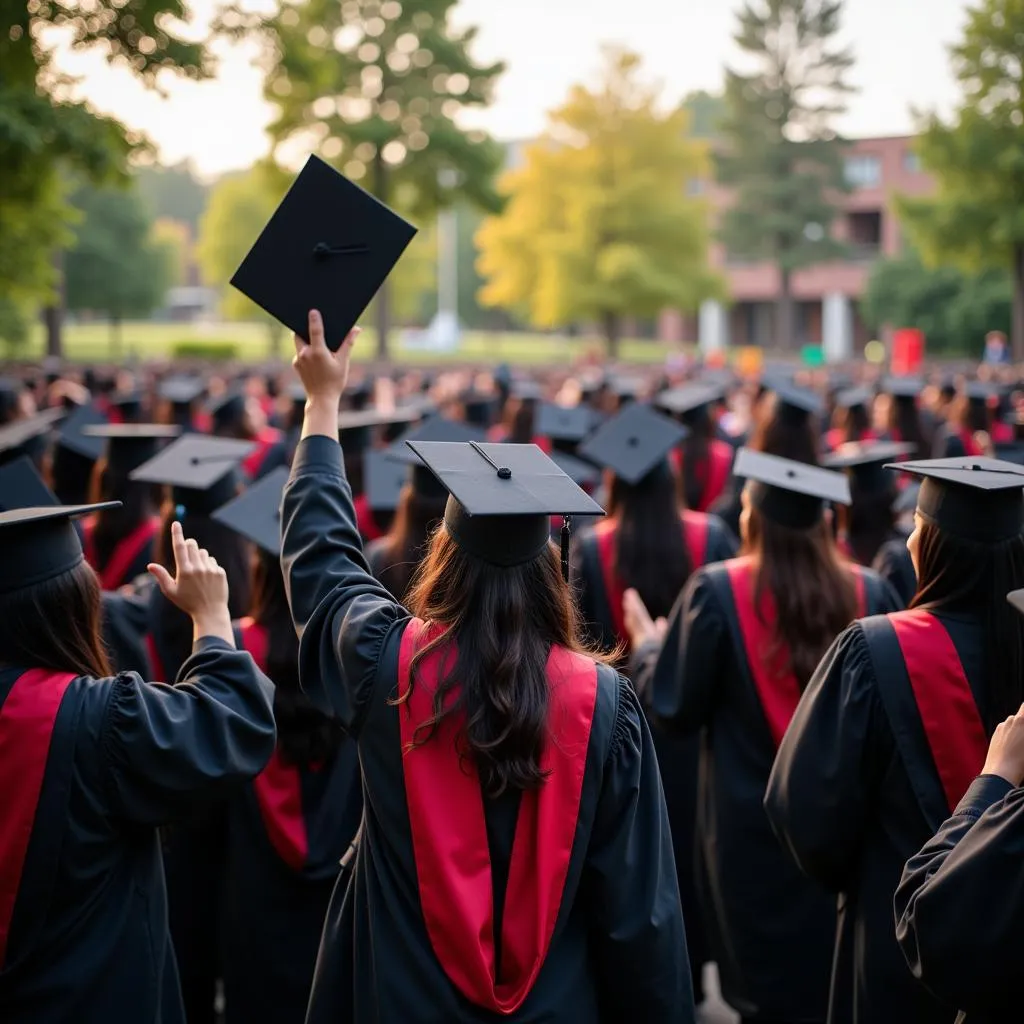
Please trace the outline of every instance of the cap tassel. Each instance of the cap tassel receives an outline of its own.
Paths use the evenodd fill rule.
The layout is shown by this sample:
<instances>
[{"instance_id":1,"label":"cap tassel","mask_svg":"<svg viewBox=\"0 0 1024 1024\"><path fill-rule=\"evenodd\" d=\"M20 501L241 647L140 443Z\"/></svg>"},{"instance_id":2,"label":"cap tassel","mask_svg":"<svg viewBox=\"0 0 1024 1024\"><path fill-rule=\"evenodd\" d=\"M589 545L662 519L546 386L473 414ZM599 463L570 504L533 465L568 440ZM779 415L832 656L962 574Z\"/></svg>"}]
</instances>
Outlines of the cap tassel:
<instances>
[{"instance_id":1,"label":"cap tassel","mask_svg":"<svg viewBox=\"0 0 1024 1024\"><path fill-rule=\"evenodd\" d=\"M571 517L564 514L560 535L560 542L561 564L563 578L568 584L570 576L570 561L569 557L571 532L570 528L571 524Z\"/></svg>"}]
</instances>

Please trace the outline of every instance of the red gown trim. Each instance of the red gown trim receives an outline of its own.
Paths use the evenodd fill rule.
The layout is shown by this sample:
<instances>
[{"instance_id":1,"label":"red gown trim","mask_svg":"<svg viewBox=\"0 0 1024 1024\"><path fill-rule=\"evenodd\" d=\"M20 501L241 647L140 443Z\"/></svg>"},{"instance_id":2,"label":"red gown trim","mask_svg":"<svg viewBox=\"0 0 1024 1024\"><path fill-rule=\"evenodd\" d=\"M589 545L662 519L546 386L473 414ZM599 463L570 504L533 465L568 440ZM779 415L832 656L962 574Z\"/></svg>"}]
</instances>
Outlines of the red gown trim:
<instances>
[{"instance_id":1,"label":"red gown trim","mask_svg":"<svg viewBox=\"0 0 1024 1024\"><path fill-rule=\"evenodd\" d=\"M773 661L770 665L766 654L772 646L772 626L775 616L773 597L766 589L762 594L759 610L755 611L755 581L754 562L750 555L725 562L748 667L774 742L778 748L802 696L797 679L787 667L788 651L783 647L779 648ZM853 573L856 587L857 617L863 617L866 612L866 583L859 566L851 564L848 568Z\"/></svg>"},{"instance_id":2,"label":"red gown trim","mask_svg":"<svg viewBox=\"0 0 1024 1024\"><path fill-rule=\"evenodd\" d=\"M267 455L271 449L280 439L280 433L276 428L266 427L257 434L254 440L258 447L242 463L244 471L250 479L257 475Z\"/></svg>"},{"instance_id":3,"label":"red gown trim","mask_svg":"<svg viewBox=\"0 0 1024 1024\"><path fill-rule=\"evenodd\" d=\"M954 809L984 765L989 742L957 650L948 632L938 618L923 610L910 610L888 615L898 640L928 743L950 810Z\"/></svg>"},{"instance_id":4,"label":"red gown trim","mask_svg":"<svg viewBox=\"0 0 1024 1024\"><path fill-rule=\"evenodd\" d=\"M138 525L129 535L118 542L105 566L100 569L96 568L94 558L93 530L90 526L86 544L87 558L96 570L103 590L113 591L126 582L126 575L147 544L153 540L159 528L160 520L156 518L148 518Z\"/></svg>"},{"instance_id":5,"label":"red gown trim","mask_svg":"<svg viewBox=\"0 0 1024 1024\"><path fill-rule=\"evenodd\" d=\"M353 503L356 515L356 523L358 531L366 543L379 539L383 534L373 517L372 511L368 503L368 497L365 493L355 498Z\"/></svg>"},{"instance_id":6,"label":"red gown trim","mask_svg":"<svg viewBox=\"0 0 1024 1024\"><path fill-rule=\"evenodd\" d=\"M1000 420L998 420L993 424L990 436L994 444L1006 444L1013 443L1015 439L1015 432L1011 425Z\"/></svg>"},{"instance_id":7,"label":"red gown trim","mask_svg":"<svg viewBox=\"0 0 1024 1024\"><path fill-rule=\"evenodd\" d=\"M964 448L965 457L980 457L983 453L976 441L973 432L967 427L959 429L958 436Z\"/></svg>"},{"instance_id":8,"label":"red gown trim","mask_svg":"<svg viewBox=\"0 0 1024 1024\"><path fill-rule=\"evenodd\" d=\"M550 738L539 759L542 770L550 773L539 791L523 793L511 857L502 926L500 980L495 956L493 890L483 800L476 772L465 770L454 745L464 720L459 716L447 719L428 743L412 747L416 726L431 717L434 690L454 646L433 652L417 664L416 685L411 687L411 661L427 631L424 623L413 618L402 636L397 685L406 702L398 708L403 754L403 771L420 900L430 944L449 979L469 1001L490 1011L508 1015L518 1010L529 994L546 957L560 909L575 836L597 690L597 667L591 660L559 648L551 649L547 671L551 687Z\"/></svg>"},{"instance_id":9,"label":"red gown trim","mask_svg":"<svg viewBox=\"0 0 1024 1024\"><path fill-rule=\"evenodd\" d=\"M11 923L44 779L54 726L66 690L75 677L74 673L59 673L40 669L25 671L14 683L0 710L0 790L4 795L4 809L0 817L0 969L4 965Z\"/></svg>"},{"instance_id":10,"label":"red gown trim","mask_svg":"<svg viewBox=\"0 0 1024 1024\"><path fill-rule=\"evenodd\" d=\"M145 644L146 650L150 663L150 668L153 680L164 682L173 683L173 680L166 680L163 665L157 647L155 639L152 634L145 635Z\"/></svg>"},{"instance_id":11,"label":"red gown trim","mask_svg":"<svg viewBox=\"0 0 1024 1024\"><path fill-rule=\"evenodd\" d=\"M707 477L700 501L697 507L697 511L705 513L724 491L727 484L733 460L733 449L725 442L718 439L712 439L709 445L709 456L707 464Z\"/></svg>"},{"instance_id":12,"label":"red gown trim","mask_svg":"<svg viewBox=\"0 0 1024 1024\"><path fill-rule=\"evenodd\" d=\"M298 768L283 761L278 747L264 769L253 779L253 787L262 820L270 843L282 861L294 870L301 870L307 862L309 849L308 833L302 805L301 777ZM242 645L262 671L266 672L269 639L266 629L248 617L239 622Z\"/></svg>"}]
</instances>

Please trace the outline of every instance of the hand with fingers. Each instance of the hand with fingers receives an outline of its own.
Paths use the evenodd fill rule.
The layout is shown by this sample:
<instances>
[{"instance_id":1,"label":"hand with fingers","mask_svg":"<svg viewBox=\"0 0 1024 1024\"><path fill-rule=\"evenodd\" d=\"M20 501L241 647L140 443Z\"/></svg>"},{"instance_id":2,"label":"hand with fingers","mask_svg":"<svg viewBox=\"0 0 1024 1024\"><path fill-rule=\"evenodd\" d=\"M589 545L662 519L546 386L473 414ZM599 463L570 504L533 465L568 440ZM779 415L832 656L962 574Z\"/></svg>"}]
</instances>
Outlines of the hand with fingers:
<instances>
[{"instance_id":1,"label":"hand with fingers","mask_svg":"<svg viewBox=\"0 0 1024 1024\"><path fill-rule=\"evenodd\" d=\"M1019 787L1024 781L1024 704L1015 715L1010 716L998 725L991 739L988 753L982 773L1001 777L1015 787Z\"/></svg>"},{"instance_id":2,"label":"hand with fingers","mask_svg":"<svg viewBox=\"0 0 1024 1024\"><path fill-rule=\"evenodd\" d=\"M667 621L663 616L653 620L639 593L631 588L626 590L623 596L623 616L626 630L634 650L648 642L662 643L667 632Z\"/></svg>"},{"instance_id":3,"label":"hand with fingers","mask_svg":"<svg viewBox=\"0 0 1024 1024\"><path fill-rule=\"evenodd\" d=\"M308 343L298 335L293 336L296 353L293 364L303 384L310 402L333 403L336 412L348 380L350 360L353 345L361 330L358 326L352 330L336 352L331 352L326 343L322 317L318 310L310 310L308 318Z\"/></svg>"}]
</instances>

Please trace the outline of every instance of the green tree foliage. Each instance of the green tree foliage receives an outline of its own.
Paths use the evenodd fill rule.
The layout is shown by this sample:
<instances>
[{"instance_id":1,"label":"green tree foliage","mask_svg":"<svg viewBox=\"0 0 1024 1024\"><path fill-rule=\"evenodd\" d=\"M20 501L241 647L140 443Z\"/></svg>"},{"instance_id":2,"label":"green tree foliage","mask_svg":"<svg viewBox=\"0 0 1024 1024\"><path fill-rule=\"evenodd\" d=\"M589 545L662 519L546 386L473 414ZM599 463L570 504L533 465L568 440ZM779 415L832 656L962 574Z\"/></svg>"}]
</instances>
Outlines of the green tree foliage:
<instances>
[{"instance_id":1,"label":"green tree foliage","mask_svg":"<svg viewBox=\"0 0 1024 1024\"><path fill-rule=\"evenodd\" d=\"M189 227L194 238L197 231L199 220L208 202L209 187L198 179L187 162L168 167L154 165L137 167L134 174L140 192L154 217L158 219L165 218L185 224Z\"/></svg>"},{"instance_id":2,"label":"green tree foliage","mask_svg":"<svg viewBox=\"0 0 1024 1024\"><path fill-rule=\"evenodd\" d=\"M707 266L709 212L702 201L686 196L685 182L702 175L705 148L687 137L687 115L682 109L660 112L658 91L639 80L640 58L624 51L606 51L606 69L599 89L574 86L566 103L550 115L549 128L541 140L527 149L524 166L507 174L501 186L508 199L503 213L486 221L478 233L480 271L487 281L481 293L482 304L524 312L534 326L549 329L581 320L600 321L614 357L624 316L652 317L668 306L694 310L704 298L718 294L719 283Z\"/></svg>"},{"instance_id":3,"label":"green tree foliage","mask_svg":"<svg viewBox=\"0 0 1024 1024\"><path fill-rule=\"evenodd\" d=\"M714 139L718 136L725 113L725 102L723 97L703 90L698 90L686 96L682 104L690 119L690 134L692 138L707 139Z\"/></svg>"},{"instance_id":4,"label":"green tree foliage","mask_svg":"<svg viewBox=\"0 0 1024 1024\"><path fill-rule=\"evenodd\" d=\"M163 301L171 271L167 251L152 238L152 223L141 199L134 189L86 185L80 188L70 198L80 216L75 239L65 257L64 268L67 307L74 312L102 313L111 324L111 347L115 355L120 349L122 323L127 317L147 315Z\"/></svg>"},{"instance_id":5,"label":"green tree foliage","mask_svg":"<svg viewBox=\"0 0 1024 1024\"><path fill-rule=\"evenodd\" d=\"M899 258L876 262L861 308L865 320L873 330L884 327L915 327L924 331L929 353L977 356L983 347L984 334L991 330L1009 331L1011 316L1011 280L1005 268L989 269L970 274L951 266L929 267L913 252Z\"/></svg>"},{"instance_id":6,"label":"green tree foliage","mask_svg":"<svg viewBox=\"0 0 1024 1024\"><path fill-rule=\"evenodd\" d=\"M397 205L422 224L461 195L490 209L497 205L491 182L501 163L501 149L482 131L463 130L456 122L464 110L486 106L502 64L476 64L469 52L476 30L457 31L448 23L454 0L288 0L263 30L269 34L275 61L266 82L266 95L280 110L270 130L278 143L317 147L320 153L386 203ZM388 287L383 288L377 300L378 347L381 357L386 356L389 321Z\"/></svg>"},{"instance_id":7,"label":"green tree foliage","mask_svg":"<svg viewBox=\"0 0 1024 1024\"><path fill-rule=\"evenodd\" d=\"M953 66L962 90L962 101L948 124L933 113L925 119L919 149L923 166L938 180L938 194L928 199L903 199L898 207L910 235L930 263L953 262L966 268L1000 267L1009 269L1013 287L1012 347L1016 360L1024 361L1024 0L981 0L969 12L963 40L952 49Z\"/></svg>"},{"instance_id":8,"label":"green tree foliage","mask_svg":"<svg viewBox=\"0 0 1024 1024\"><path fill-rule=\"evenodd\" d=\"M153 222L151 230L151 243L161 251L166 269L166 288L177 287L188 283L192 254L192 235L187 224L167 218L159 218Z\"/></svg>"},{"instance_id":9,"label":"green tree foliage","mask_svg":"<svg viewBox=\"0 0 1024 1024\"><path fill-rule=\"evenodd\" d=\"M749 73L727 70L725 113L720 126L722 145L716 153L717 180L734 191L734 202L722 218L719 233L732 257L768 261L777 268L780 286L775 319L776 344L788 348L796 345L791 278L795 270L839 256L843 249L830 233L835 214L834 195L845 190L843 145L831 126L850 90L845 77L854 62L851 52L837 44L843 0L747 0L741 9L735 39L752 69Z\"/></svg>"}]
</instances>

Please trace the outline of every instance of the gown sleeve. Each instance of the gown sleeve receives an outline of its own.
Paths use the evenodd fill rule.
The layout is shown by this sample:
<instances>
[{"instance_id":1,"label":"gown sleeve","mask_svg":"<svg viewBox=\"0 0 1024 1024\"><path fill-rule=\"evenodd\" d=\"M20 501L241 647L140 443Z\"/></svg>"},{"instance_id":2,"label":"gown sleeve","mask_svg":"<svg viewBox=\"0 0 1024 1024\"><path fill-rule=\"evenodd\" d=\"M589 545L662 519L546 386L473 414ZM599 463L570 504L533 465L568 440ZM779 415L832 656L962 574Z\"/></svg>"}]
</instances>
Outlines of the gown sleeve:
<instances>
[{"instance_id":1,"label":"gown sleeve","mask_svg":"<svg viewBox=\"0 0 1024 1024\"><path fill-rule=\"evenodd\" d=\"M272 707L273 686L247 652L234 649L217 638L201 638L180 671L177 684L149 683L136 674L124 674L113 679L99 737L103 786L114 813L134 823L152 826L164 825L195 811L197 804L217 799L232 785L252 778L264 768L274 751L276 736Z\"/></svg>"},{"instance_id":2,"label":"gown sleeve","mask_svg":"<svg viewBox=\"0 0 1024 1024\"><path fill-rule=\"evenodd\" d=\"M1024 955L1024 810L1024 789L1014 789L1002 778L987 775L976 778L956 810L906 866L894 899L897 939L913 973L937 995L966 1012L969 1021L977 1014L987 1019L1011 1020L1020 1016L1019 977Z\"/></svg>"},{"instance_id":3,"label":"gown sleeve","mask_svg":"<svg viewBox=\"0 0 1024 1024\"><path fill-rule=\"evenodd\" d=\"M692 987L669 822L652 739L632 686L619 676L619 705L610 752L607 758L585 871L591 932L597 977L602 980L602 998L609 1020L628 1020L691 1024L695 1019Z\"/></svg>"},{"instance_id":4,"label":"gown sleeve","mask_svg":"<svg viewBox=\"0 0 1024 1024\"><path fill-rule=\"evenodd\" d=\"M126 587L116 592L103 591L101 602L101 628L104 641L111 655L115 670L119 672L134 672L151 679L153 671L146 648L145 640L149 627L149 589L131 589Z\"/></svg>"},{"instance_id":5,"label":"gown sleeve","mask_svg":"<svg viewBox=\"0 0 1024 1024\"><path fill-rule=\"evenodd\" d=\"M765 794L765 809L779 840L803 872L833 892L846 890L858 863L869 810L895 748L879 695L867 643L860 625L856 622L837 638L813 675L780 746Z\"/></svg>"},{"instance_id":6,"label":"gown sleeve","mask_svg":"<svg viewBox=\"0 0 1024 1024\"><path fill-rule=\"evenodd\" d=\"M409 615L370 573L363 553L350 487L344 474L342 449L336 440L313 435L299 442L282 505L282 568L293 621L300 639L299 672L301 686L318 708L334 715L351 736L357 733L368 709L382 649L392 626Z\"/></svg>"},{"instance_id":7,"label":"gown sleeve","mask_svg":"<svg viewBox=\"0 0 1024 1024\"><path fill-rule=\"evenodd\" d=\"M739 542L725 523L716 516L713 516L709 524L708 542L705 560L706 564L729 560L736 556L739 548Z\"/></svg>"},{"instance_id":8,"label":"gown sleeve","mask_svg":"<svg viewBox=\"0 0 1024 1024\"><path fill-rule=\"evenodd\" d=\"M907 607L916 592L916 579L911 558L903 542L888 541L880 548L872 567L883 580L887 582L896 593L902 603L899 607Z\"/></svg>"}]
</instances>

